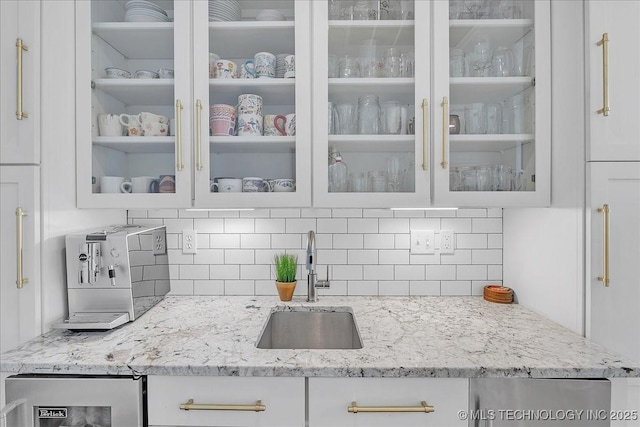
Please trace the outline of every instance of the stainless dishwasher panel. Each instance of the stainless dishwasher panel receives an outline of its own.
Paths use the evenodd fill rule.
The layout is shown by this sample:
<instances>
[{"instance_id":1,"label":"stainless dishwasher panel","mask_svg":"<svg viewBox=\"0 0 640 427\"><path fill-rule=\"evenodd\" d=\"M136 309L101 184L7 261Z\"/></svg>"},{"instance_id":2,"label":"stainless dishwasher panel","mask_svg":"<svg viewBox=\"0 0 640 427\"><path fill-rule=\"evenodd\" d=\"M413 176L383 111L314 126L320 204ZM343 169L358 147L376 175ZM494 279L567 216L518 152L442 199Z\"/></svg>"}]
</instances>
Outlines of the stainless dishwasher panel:
<instances>
[{"instance_id":1,"label":"stainless dishwasher panel","mask_svg":"<svg viewBox=\"0 0 640 427\"><path fill-rule=\"evenodd\" d=\"M605 379L541 379L519 378L472 378L470 382L469 427L610 427L609 415L611 407L611 383Z\"/></svg>"}]
</instances>

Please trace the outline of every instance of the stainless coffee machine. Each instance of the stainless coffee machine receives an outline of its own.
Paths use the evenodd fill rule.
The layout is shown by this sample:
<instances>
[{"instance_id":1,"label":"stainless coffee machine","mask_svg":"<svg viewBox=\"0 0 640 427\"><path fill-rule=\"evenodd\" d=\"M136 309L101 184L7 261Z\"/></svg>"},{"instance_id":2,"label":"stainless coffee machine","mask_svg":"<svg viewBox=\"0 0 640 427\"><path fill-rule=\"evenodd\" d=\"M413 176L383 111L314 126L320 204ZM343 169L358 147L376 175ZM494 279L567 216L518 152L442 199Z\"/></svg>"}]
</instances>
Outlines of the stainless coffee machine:
<instances>
[{"instance_id":1,"label":"stainless coffee machine","mask_svg":"<svg viewBox=\"0 0 640 427\"><path fill-rule=\"evenodd\" d=\"M168 258L166 248L166 226L116 225L88 232L66 235L66 257L69 318L53 325L54 329L104 330L114 328L137 318L163 299L170 289Z\"/></svg>"}]
</instances>

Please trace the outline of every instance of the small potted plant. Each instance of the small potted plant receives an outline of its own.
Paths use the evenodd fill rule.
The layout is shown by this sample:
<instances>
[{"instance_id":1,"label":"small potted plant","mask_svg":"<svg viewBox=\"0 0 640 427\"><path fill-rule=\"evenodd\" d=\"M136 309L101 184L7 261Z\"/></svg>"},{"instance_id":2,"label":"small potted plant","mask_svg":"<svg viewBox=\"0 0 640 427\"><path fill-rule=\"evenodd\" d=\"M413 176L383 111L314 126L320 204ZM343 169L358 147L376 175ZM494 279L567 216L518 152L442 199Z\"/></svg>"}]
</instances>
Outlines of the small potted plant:
<instances>
[{"instance_id":1,"label":"small potted plant","mask_svg":"<svg viewBox=\"0 0 640 427\"><path fill-rule=\"evenodd\" d=\"M274 257L276 280L276 285L278 292L281 301L291 301L296 285L297 259L298 259L296 255L288 254L276 254Z\"/></svg>"}]
</instances>

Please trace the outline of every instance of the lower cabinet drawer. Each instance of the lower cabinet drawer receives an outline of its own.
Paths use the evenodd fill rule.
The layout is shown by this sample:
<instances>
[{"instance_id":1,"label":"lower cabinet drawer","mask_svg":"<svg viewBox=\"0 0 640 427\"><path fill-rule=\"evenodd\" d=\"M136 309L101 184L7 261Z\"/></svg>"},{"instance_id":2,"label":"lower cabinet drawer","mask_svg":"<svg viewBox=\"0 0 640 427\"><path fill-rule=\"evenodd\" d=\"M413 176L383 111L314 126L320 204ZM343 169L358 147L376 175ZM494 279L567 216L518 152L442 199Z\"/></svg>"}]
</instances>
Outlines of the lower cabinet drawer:
<instances>
[{"instance_id":1,"label":"lower cabinet drawer","mask_svg":"<svg viewBox=\"0 0 640 427\"><path fill-rule=\"evenodd\" d=\"M460 418L458 412L462 410L468 410L468 379L443 378L309 378L309 427L330 427L351 426L383 427L400 426L404 427L419 426L450 427L467 426L467 421ZM410 410L422 407L423 400L429 406L433 407L434 412L374 412L394 407L403 407L390 409ZM348 412L353 401L357 405L356 413Z\"/></svg>"},{"instance_id":2,"label":"lower cabinet drawer","mask_svg":"<svg viewBox=\"0 0 640 427\"><path fill-rule=\"evenodd\" d=\"M148 425L161 426L212 426L242 427L257 426L299 427L305 424L305 378L239 377L154 376L149 376L147 384L148 404ZM179 407L192 400L195 407L187 411ZM256 413L255 408L257 400L265 409ZM224 406L234 406L231 410Z\"/></svg>"}]
</instances>

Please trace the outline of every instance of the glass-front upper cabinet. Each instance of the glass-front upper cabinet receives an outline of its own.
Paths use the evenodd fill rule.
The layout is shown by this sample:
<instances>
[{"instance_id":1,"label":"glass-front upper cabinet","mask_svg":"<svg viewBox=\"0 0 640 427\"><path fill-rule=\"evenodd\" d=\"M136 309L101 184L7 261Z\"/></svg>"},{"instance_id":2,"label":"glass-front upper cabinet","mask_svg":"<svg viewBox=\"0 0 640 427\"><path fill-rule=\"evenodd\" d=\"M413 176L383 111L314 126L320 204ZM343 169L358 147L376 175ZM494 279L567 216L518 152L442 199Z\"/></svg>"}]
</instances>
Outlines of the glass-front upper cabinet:
<instances>
[{"instance_id":1,"label":"glass-front upper cabinet","mask_svg":"<svg viewBox=\"0 0 640 427\"><path fill-rule=\"evenodd\" d=\"M76 2L77 54L77 176L78 206L109 208L188 207L191 202L191 112L191 3L182 1L156 0L152 2L144 0L116 1L85 0Z\"/></svg>"},{"instance_id":2,"label":"glass-front upper cabinet","mask_svg":"<svg viewBox=\"0 0 640 427\"><path fill-rule=\"evenodd\" d=\"M193 100L194 124L193 146L195 194L194 205L198 207L243 208L297 206L311 206L311 98L310 2L289 0L194 0L193 5L193 56L194 96Z\"/></svg>"},{"instance_id":3,"label":"glass-front upper cabinet","mask_svg":"<svg viewBox=\"0 0 640 427\"><path fill-rule=\"evenodd\" d=\"M550 1L494 0L451 0L433 2L434 30L433 57L434 95L432 108L434 168L434 203L443 206L544 206L550 204Z\"/></svg>"},{"instance_id":4,"label":"glass-front upper cabinet","mask_svg":"<svg viewBox=\"0 0 640 427\"><path fill-rule=\"evenodd\" d=\"M424 207L430 204L430 170L428 115L430 94L430 1L362 1L312 1L314 22L313 37L314 173L314 205L319 206L362 207Z\"/></svg>"}]
</instances>

